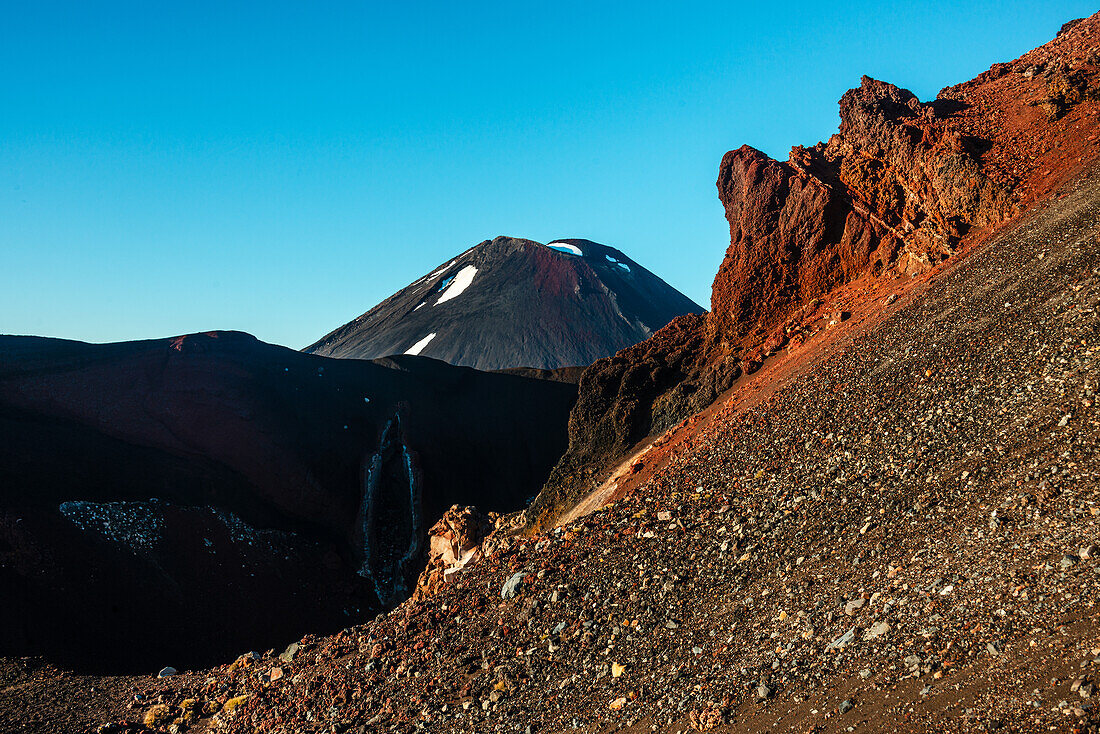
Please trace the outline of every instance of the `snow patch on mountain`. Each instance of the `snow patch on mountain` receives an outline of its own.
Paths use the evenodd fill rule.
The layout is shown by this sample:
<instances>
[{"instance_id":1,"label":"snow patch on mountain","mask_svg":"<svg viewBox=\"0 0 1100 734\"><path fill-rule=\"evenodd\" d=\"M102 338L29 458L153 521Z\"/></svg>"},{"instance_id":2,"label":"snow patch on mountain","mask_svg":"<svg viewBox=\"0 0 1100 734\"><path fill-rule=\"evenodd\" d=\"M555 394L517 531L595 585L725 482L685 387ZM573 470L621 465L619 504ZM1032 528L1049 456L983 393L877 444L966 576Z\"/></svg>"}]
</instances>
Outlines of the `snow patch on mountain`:
<instances>
[{"instance_id":1,"label":"snow patch on mountain","mask_svg":"<svg viewBox=\"0 0 1100 734\"><path fill-rule=\"evenodd\" d=\"M467 265L462 268L453 278L449 286L443 293L435 305L437 306L456 297L466 290L472 282L478 270L475 266Z\"/></svg>"},{"instance_id":2,"label":"snow patch on mountain","mask_svg":"<svg viewBox=\"0 0 1100 734\"><path fill-rule=\"evenodd\" d=\"M417 342L403 354L417 356L436 335L436 333L432 332Z\"/></svg>"},{"instance_id":3,"label":"snow patch on mountain","mask_svg":"<svg viewBox=\"0 0 1100 734\"><path fill-rule=\"evenodd\" d=\"M562 242L556 242L546 245L550 248L563 253L579 256L583 256L583 251L578 246Z\"/></svg>"},{"instance_id":4,"label":"snow patch on mountain","mask_svg":"<svg viewBox=\"0 0 1100 734\"><path fill-rule=\"evenodd\" d=\"M426 280L431 281L437 278L453 265L456 260L452 260L442 267L427 276L421 280Z\"/></svg>"},{"instance_id":5,"label":"snow patch on mountain","mask_svg":"<svg viewBox=\"0 0 1100 734\"><path fill-rule=\"evenodd\" d=\"M619 261L613 257L605 254L605 258L611 263L617 266L627 272L631 272L630 267L626 264Z\"/></svg>"}]
</instances>

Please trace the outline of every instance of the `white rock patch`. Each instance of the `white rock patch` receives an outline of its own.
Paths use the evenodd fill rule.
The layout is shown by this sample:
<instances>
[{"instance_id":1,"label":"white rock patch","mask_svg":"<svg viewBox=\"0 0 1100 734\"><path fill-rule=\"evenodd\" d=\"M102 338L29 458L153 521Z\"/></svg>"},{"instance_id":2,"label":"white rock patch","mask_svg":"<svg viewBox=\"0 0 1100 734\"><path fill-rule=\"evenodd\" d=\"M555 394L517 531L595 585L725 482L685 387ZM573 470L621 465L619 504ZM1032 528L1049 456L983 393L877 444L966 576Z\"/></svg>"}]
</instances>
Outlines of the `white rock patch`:
<instances>
[{"instance_id":1,"label":"white rock patch","mask_svg":"<svg viewBox=\"0 0 1100 734\"><path fill-rule=\"evenodd\" d=\"M409 355L419 355L420 353L437 334L434 332L429 334L409 348L404 354Z\"/></svg>"},{"instance_id":2,"label":"white rock patch","mask_svg":"<svg viewBox=\"0 0 1100 734\"><path fill-rule=\"evenodd\" d=\"M460 269L460 271L454 276L453 280L435 304L437 306L456 297L466 290L472 282L478 270L475 266L467 265Z\"/></svg>"},{"instance_id":3,"label":"white rock patch","mask_svg":"<svg viewBox=\"0 0 1100 734\"><path fill-rule=\"evenodd\" d=\"M59 512L85 532L98 533L115 543L126 546L137 552L152 552L158 547L163 537L164 521L161 508L152 499L149 503L125 501L99 503L83 501L70 501L59 504Z\"/></svg>"}]
</instances>

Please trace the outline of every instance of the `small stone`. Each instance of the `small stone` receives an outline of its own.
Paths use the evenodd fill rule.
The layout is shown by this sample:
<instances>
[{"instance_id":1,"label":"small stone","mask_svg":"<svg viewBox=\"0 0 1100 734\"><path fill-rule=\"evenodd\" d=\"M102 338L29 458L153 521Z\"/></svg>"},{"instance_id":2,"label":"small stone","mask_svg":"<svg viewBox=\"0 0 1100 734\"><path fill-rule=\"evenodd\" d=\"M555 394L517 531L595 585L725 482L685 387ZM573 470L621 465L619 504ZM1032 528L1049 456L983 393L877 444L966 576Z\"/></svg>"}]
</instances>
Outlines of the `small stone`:
<instances>
[{"instance_id":1,"label":"small stone","mask_svg":"<svg viewBox=\"0 0 1100 734\"><path fill-rule=\"evenodd\" d=\"M849 630L839 637L834 640L826 646L826 651L837 649L837 650L846 648L854 639L855 635L855 628L853 625Z\"/></svg>"},{"instance_id":2,"label":"small stone","mask_svg":"<svg viewBox=\"0 0 1100 734\"><path fill-rule=\"evenodd\" d=\"M611 710L620 710L624 707L628 700L624 697L620 697L615 699L608 705Z\"/></svg>"},{"instance_id":3,"label":"small stone","mask_svg":"<svg viewBox=\"0 0 1100 734\"><path fill-rule=\"evenodd\" d=\"M764 700L769 698L772 694L772 690L768 686L764 684L759 684L756 689L756 695L760 700Z\"/></svg>"},{"instance_id":4,"label":"small stone","mask_svg":"<svg viewBox=\"0 0 1100 734\"><path fill-rule=\"evenodd\" d=\"M168 666L160 670L157 675L158 678L164 678L173 676L178 674L178 671L174 667Z\"/></svg>"},{"instance_id":5,"label":"small stone","mask_svg":"<svg viewBox=\"0 0 1100 734\"><path fill-rule=\"evenodd\" d=\"M274 667L269 670L264 672L259 675L260 679L270 683L282 678L284 674L281 667Z\"/></svg>"},{"instance_id":6,"label":"small stone","mask_svg":"<svg viewBox=\"0 0 1100 734\"><path fill-rule=\"evenodd\" d=\"M847 616L852 616L865 605L866 601L863 597L849 601L845 606L844 611Z\"/></svg>"},{"instance_id":7,"label":"small stone","mask_svg":"<svg viewBox=\"0 0 1100 734\"><path fill-rule=\"evenodd\" d=\"M1060 561L1060 565L1062 569L1067 569L1075 565L1078 560L1076 556L1072 554L1065 554Z\"/></svg>"},{"instance_id":8,"label":"small stone","mask_svg":"<svg viewBox=\"0 0 1100 734\"><path fill-rule=\"evenodd\" d=\"M1097 546L1093 544L1089 544L1080 548L1078 553L1078 557L1083 560L1087 560L1095 557L1097 553Z\"/></svg>"},{"instance_id":9,"label":"small stone","mask_svg":"<svg viewBox=\"0 0 1100 734\"><path fill-rule=\"evenodd\" d=\"M611 669L612 677L617 678L623 675L625 671L626 667L618 663L612 662Z\"/></svg>"},{"instance_id":10,"label":"small stone","mask_svg":"<svg viewBox=\"0 0 1100 734\"><path fill-rule=\"evenodd\" d=\"M997 640L987 643L986 648L990 653L995 656L1000 655L1003 651L1003 646L1001 642Z\"/></svg>"},{"instance_id":11,"label":"small stone","mask_svg":"<svg viewBox=\"0 0 1100 734\"><path fill-rule=\"evenodd\" d=\"M849 711L854 707L854 703L850 699L846 699L840 703L838 709L841 714L847 713Z\"/></svg>"},{"instance_id":12,"label":"small stone","mask_svg":"<svg viewBox=\"0 0 1100 734\"><path fill-rule=\"evenodd\" d=\"M523 579L525 574L521 571L514 574L506 581L502 588L501 597L506 600L511 599L515 597L519 588L523 584Z\"/></svg>"},{"instance_id":13,"label":"small stone","mask_svg":"<svg viewBox=\"0 0 1100 734\"><path fill-rule=\"evenodd\" d=\"M883 636L888 633L892 629L890 624L885 621L879 621L866 630L863 637L864 640L872 640Z\"/></svg>"},{"instance_id":14,"label":"small stone","mask_svg":"<svg viewBox=\"0 0 1100 734\"><path fill-rule=\"evenodd\" d=\"M860 671L860 675L861 679L866 680L870 678L873 674L869 668L866 668Z\"/></svg>"},{"instance_id":15,"label":"small stone","mask_svg":"<svg viewBox=\"0 0 1100 734\"><path fill-rule=\"evenodd\" d=\"M292 662L297 654L299 649L299 643L295 642L290 644L279 656L280 660L286 663Z\"/></svg>"}]
</instances>

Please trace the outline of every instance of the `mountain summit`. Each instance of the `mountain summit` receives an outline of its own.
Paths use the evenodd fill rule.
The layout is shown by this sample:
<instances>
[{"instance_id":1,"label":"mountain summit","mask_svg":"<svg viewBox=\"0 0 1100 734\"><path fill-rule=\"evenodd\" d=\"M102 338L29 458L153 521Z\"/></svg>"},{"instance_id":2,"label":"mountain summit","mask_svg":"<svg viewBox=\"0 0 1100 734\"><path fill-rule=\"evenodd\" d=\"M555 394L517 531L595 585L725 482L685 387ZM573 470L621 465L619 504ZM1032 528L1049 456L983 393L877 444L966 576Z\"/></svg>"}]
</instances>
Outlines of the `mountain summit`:
<instances>
[{"instance_id":1,"label":"mountain summit","mask_svg":"<svg viewBox=\"0 0 1100 734\"><path fill-rule=\"evenodd\" d=\"M395 354L418 354L473 368L490 370L514 367L554 368L589 364L643 340L681 314L705 312L701 307L616 249L582 239L556 240L546 245L527 239L499 237L480 243L401 290L356 319L324 337L303 351L330 357L370 359Z\"/></svg>"}]
</instances>

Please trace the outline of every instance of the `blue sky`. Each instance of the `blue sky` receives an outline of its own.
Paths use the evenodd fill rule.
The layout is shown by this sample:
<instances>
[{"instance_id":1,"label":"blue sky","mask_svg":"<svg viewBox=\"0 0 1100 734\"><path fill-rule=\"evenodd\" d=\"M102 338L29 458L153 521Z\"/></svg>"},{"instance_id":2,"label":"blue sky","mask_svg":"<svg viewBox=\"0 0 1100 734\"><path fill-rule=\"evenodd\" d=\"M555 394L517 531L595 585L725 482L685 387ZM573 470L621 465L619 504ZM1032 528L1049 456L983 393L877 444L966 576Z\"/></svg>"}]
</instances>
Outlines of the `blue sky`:
<instances>
[{"instance_id":1,"label":"blue sky","mask_svg":"<svg viewBox=\"0 0 1100 734\"><path fill-rule=\"evenodd\" d=\"M1096 10L1087 2L859 2L683 3L509 2L226 3L228 2L5 3L0 10L0 320L0 331L102 341L155 337L217 328L246 330L263 339L299 349L476 242L501 234L533 238L585 237L619 248L703 305L729 239L714 183L722 153L745 142L783 160L793 144L812 144L836 131L838 97L864 73L909 88L923 99L1050 39L1063 22Z\"/></svg>"}]
</instances>

